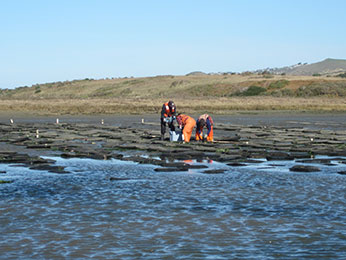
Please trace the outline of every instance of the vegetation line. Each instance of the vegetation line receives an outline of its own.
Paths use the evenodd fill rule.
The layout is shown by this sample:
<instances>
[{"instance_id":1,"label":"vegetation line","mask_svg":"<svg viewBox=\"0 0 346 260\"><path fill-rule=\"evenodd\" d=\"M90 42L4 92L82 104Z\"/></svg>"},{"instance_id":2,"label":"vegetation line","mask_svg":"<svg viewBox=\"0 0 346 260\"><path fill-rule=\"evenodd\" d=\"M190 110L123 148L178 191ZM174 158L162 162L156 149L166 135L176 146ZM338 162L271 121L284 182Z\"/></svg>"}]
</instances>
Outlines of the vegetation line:
<instances>
[{"instance_id":1,"label":"vegetation line","mask_svg":"<svg viewBox=\"0 0 346 260\"><path fill-rule=\"evenodd\" d=\"M0 100L0 111L8 113L11 112L24 112L41 115L56 115L107 114L152 114L159 113L163 102L167 99L87 99L83 100L69 99L52 99L50 100L34 100L30 101L22 100ZM282 110L301 111L346 111L346 103L345 99L339 98L290 98L264 97L260 98L256 97L234 97L232 98L188 99L184 98L179 98L174 100L180 112L187 113L198 113L229 114L235 111L278 111Z\"/></svg>"},{"instance_id":2,"label":"vegetation line","mask_svg":"<svg viewBox=\"0 0 346 260\"><path fill-rule=\"evenodd\" d=\"M213 75L163 76L141 78L122 78L95 80L89 79L41 84L30 87L20 87L12 90L6 89L0 91L0 109L4 112L14 111L48 115L57 114L133 114L158 113L163 103L172 98L177 104L180 111L187 113L194 113L207 112L217 114L227 114L233 111L248 110L292 110L315 111L346 111L346 78L339 76L296 76L257 74L240 74Z\"/></svg>"}]
</instances>

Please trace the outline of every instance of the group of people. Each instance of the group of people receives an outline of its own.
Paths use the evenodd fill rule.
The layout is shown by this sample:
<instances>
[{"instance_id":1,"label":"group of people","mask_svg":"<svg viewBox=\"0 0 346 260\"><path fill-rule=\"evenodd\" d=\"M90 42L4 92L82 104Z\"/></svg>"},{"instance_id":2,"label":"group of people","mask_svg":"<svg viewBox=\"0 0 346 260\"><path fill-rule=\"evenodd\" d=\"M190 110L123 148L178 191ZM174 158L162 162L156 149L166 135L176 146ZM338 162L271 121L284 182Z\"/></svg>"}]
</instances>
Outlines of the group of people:
<instances>
[{"instance_id":1,"label":"group of people","mask_svg":"<svg viewBox=\"0 0 346 260\"><path fill-rule=\"evenodd\" d=\"M161 140L164 140L164 136L166 131L166 126L168 123L168 126L171 131L175 131L174 119L176 120L180 129L182 129L182 133L184 138L184 142L190 142L191 136L195 127L196 127L195 136L196 141L204 141L213 142L213 121L211 117L207 114L202 115L196 120L189 116L185 114L176 114L176 106L173 101L169 101L164 103L162 107L161 114ZM206 128L206 131L203 135L203 129Z\"/></svg>"}]
</instances>

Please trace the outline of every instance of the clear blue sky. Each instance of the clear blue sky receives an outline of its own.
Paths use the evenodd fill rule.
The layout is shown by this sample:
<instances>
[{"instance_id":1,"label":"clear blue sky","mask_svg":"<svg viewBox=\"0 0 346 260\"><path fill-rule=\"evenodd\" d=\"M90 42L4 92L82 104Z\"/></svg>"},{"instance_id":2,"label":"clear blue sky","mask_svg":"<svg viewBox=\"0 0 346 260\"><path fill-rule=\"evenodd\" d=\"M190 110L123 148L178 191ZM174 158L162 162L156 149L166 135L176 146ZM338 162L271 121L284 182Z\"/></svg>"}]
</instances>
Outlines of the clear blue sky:
<instances>
[{"instance_id":1,"label":"clear blue sky","mask_svg":"<svg viewBox=\"0 0 346 260\"><path fill-rule=\"evenodd\" d=\"M0 6L0 88L10 88L41 83L78 79L134 76L181 75L194 71L214 72L243 71L271 67L279 67L304 62L312 63L328 58L346 58L346 1L342 0L321 1L317 0L233 0L197 0L134 0L122 1L112 0L2 0Z\"/></svg>"}]
</instances>

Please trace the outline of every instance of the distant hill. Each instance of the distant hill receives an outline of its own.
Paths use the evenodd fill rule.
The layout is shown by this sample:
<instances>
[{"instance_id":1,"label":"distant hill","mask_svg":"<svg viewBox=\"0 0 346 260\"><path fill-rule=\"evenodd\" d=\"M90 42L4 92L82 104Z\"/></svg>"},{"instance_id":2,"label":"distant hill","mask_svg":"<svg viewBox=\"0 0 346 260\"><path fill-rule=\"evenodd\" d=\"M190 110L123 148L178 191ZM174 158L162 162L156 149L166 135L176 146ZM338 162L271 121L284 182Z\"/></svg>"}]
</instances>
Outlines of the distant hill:
<instances>
[{"instance_id":1,"label":"distant hill","mask_svg":"<svg viewBox=\"0 0 346 260\"><path fill-rule=\"evenodd\" d=\"M331 76L346 72L346 60L342 59L333 59L329 58L319 62L310 64L304 63L305 64L300 63L290 66L280 68L276 68L260 70L256 71L256 73L266 71L273 74L279 74L307 76L320 75L325 76L329 75Z\"/></svg>"},{"instance_id":2,"label":"distant hill","mask_svg":"<svg viewBox=\"0 0 346 260\"><path fill-rule=\"evenodd\" d=\"M108 99L112 98L133 99L172 99L176 100L180 98L206 98L215 97L220 98L254 96L295 97L314 97L318 96L339 97L346 97L346 60L334 59L327 59L323 61L311 64L297 64L289 67L259 70L255 72L237 73L206 73L199 71L192 72L184 76L164 75L153 77L129 78L110 78L94 80L89 78L78 80L37 84L30 87L24 86L13 89L0 89L0 100L39 100L62 99Z\"/></svg>"},{"instance_id":3,"label":"distant hill","mask_svg":"<svg viewBox=\"0 0 346 260\"><path fill-rule=\"evenodd\" d=\"M187 76L195 76L206 75L206 73L199 71L193 71L195 72L191 72L187 74L185 75Z\"/></svg>"}]
</instances>

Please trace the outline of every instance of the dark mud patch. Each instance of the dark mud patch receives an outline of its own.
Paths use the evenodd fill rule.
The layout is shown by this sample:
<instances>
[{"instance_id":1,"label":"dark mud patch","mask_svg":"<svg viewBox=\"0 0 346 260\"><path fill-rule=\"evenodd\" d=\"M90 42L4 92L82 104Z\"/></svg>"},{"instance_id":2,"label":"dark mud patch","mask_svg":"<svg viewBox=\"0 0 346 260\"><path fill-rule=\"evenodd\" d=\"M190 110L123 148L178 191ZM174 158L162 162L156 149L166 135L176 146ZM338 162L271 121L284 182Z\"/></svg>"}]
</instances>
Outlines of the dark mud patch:
<instances>
[{"instance_id":1,"label":"dark mud patch","mask_svg":"<svg viewBox=\"0 0 346 260\"><path fill-rule=\"evenodd\" d=\"M212 170L206 170L202 172L205 174L221 174L227 171L226 169L210 169Z\"/></svg>"},{"instance_id":2,"label":"dark mud patch","mask_svg":"<svg viewBox=\"0 0 346 260\"><path fill-rule=\"evenodd\" d=\"M317 167L313 166L300 165L296 165L292 167L288 170L295 172L317 172L321 171L321 169Z\"/></svg>"}]
</instances>

